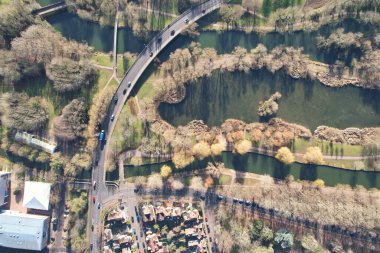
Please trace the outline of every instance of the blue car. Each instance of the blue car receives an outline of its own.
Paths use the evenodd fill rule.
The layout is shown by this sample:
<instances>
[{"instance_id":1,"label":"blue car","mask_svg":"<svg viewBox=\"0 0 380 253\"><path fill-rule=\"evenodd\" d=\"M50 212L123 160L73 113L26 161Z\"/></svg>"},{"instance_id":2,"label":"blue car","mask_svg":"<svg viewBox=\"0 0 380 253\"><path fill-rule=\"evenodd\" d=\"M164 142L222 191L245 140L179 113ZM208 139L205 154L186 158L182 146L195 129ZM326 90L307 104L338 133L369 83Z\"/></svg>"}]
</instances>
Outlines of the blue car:
<instances>
[{"instance_id":1,"label":"blue car","mask_svg":"<svg viewBox=\"0 0 380 253\"><path fill-rule=\"evenodd\" d=\"M137 229L133 228L133 234L136 235L136 230Z\"/></svg>"}]
</instances>

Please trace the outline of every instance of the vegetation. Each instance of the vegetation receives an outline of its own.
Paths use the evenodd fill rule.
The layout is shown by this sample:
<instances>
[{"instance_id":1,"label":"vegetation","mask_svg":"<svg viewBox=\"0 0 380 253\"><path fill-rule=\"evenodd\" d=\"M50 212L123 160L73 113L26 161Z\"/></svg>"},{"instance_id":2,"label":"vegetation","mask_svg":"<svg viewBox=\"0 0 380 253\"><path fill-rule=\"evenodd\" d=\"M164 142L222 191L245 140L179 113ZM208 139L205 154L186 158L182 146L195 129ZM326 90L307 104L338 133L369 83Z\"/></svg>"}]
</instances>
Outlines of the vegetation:
<instances>
[{"instance_id":1,"label":"vegetation","mask_svg":"<svg viewBox=\"0 0 380 253\"><path fill-rule=\"evenodd\" d=\"M305 155L304 153L303 159L305 163L316 164L324 164L323 155L320 148L318 147L308 147L306 150Z\"/></svg>"},{"instance_id":2,"label":"vegetation","mask_svg":"<svg viewBox=\"0 0 380 253\"><path fill-rule=\"evenodd\" d=\"M89 61L76 61L65 58L54 58L51 63L47 67L46 71L47 77L53 81L53 85L56 90L61 93L66 92L74 91L93 83L96 75L96 72Z\"/></svg>"},{"instance_id":3,"label":"vegetation","mask_svg":"<svg viewBox=\"0 0 380 253\"><path fill-rule=\"evenodd\" d=\"M24 93L3 93L0 98L0 104L3 109L2 120L7 127L22 130L28 130L32 131L40 129L44 127L48 119L48 110L46 100L39 97L35 97L29 98L29 96Z\"/></svg>"},{"instance_id":4,"label":"vegetation","mask_svg":"<svg viewBox=\"0 0 380 253\"><path fill-rule=\"evenodd\" d=\"M295 157L294 156L288 147L281 147L277 152L275 158L279 160L285 164L287 165L293 163L295 161Z\"/></svg>"},{"instance_id":5,"label":"vegetation","mask_svg":"<svg viewBox=\"0 0 380 253\"><path fill-rule=\"evenodd\" d=\"M281 93L277 92L270 96L271 97L267 100L259 102L259 106L257 112L260 117L266 117L271 116L277 113L279 108L278 107L278 101L281 97Z\"/></svg>"},{"instance_id":6,"label":"vegetation","mask_svg":"<svg viewBox=\"0 0 380 253\"><path fill-rule=\"evenodd\" d=\"M164 165L161 167L160 174L162 178L167 178L172 172L172 171L171 167L167 165Z\"/></svg>"},{"instance_id":7,"label":"vegetation","mask_svg":"<svg viewBox=\"0 0 380 253\"><path fill-rule=\"evenodd\" d=\"M84 101L81 97L80 99L74 99L67 105L63 108L61 116L57 117L54 121L53 126L54 131L54 135L61 140L70 141L76 140L78 138L82 138L84 135L84 131L87 126L87 107Z\"/></svg>"},{"instance_id":8,"label":"vegetation","mask_svg":"<svg viewBox=\"0 0 380 253\"><path fill-rule=\"evenodd\" d=\"M241 141L234 146L234 151L239 154L242 155L247 153L251 150L252 146L252 143L250 141L246 140L243 140Z\"/></svg>"},{"instance_id":9,"label":"vegetation","mask_svg":"<svg viewBox=\"0 0 380 253\"><path fill-rule=\"evenodd\" d=\"M201 141L194 145L192 149L194 155L200 159L202 160L203 159L209 156L210 156L211 152L210 145L207 143L203 141Z\"/></svg>"}]
</instances>

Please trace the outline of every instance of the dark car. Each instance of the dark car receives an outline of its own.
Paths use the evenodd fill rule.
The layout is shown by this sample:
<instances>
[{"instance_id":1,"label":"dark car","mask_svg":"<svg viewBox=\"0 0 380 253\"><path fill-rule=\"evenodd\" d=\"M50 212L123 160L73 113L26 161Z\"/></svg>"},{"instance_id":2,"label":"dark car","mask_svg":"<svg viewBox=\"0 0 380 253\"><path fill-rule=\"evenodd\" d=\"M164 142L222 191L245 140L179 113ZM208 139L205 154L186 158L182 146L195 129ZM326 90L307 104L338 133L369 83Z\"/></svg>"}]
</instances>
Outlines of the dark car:
<instances>
[{"instance_id":1,"label":"dark car","mask_svg":"<svg viewBox=\"0 0 380 253\"><path fill-rule=\"evenodd\" d=\"M132 223L134 223L134 217L132 215L131 218Z\"/></svg>"},{"instance_id":2,"label":"dark car","mask_svg":"<svg viewBox=\"0 0 380 253\"><path fill-rule=\"evenodd\" d=\"M201 200L205 200L205 195L201 195L200 198Z\"/></svg>"},{"instance_id":3,"label":"dark car","mask_svg":"<svg viewBox=\"0 0 380 253\"><path fill-rule=\"evenodd\" d=\"M127 91L125 88L123 91L123 95L125 95Z\"/></svg>"},{"instance_id":4,"label":"dark car","mask_svg":"<svg viewBox=\"0 0 380 253\"><path fill-rule=\"evenodd\" d=\"M140 246L139 243L137 243L137 247L139 250ZM136 235L136 239L137 241L137 237Z\"/></svg>"},{"instance_id":5,"label":"dark car","mask_svg":"<svg viewBox=\"0 0 380 253\"><path fill-rule=\"evenodd\" d=\"M149 55L151 58L153 56L153 52L150 52Z\"/></svg>"},{"instance_id":6,"label":"dark car","mask_svg":"<svg viewBox=\"0 0 380 253\"><path fill-rule=\"evenodd\" d=\"M202 10L203 15L206 11L205 8L204 10Z\"/></svg>"},{"instance_id":7,"label":"dark car","mask_svg":"<svg viewBox=\"0 0 380 253\"><path fill-rule=\"evenodd\" d=\"M218 195L217 198L219 200L223 200L224 198L224 196L220 195Z\"/></svg>"},{"instance_id":8,"label":"dark car","mask_svg":"<svg viewBox=\"0 0 380 253\"><path fill-rule=\"evenodd\" d=\"M115 97L114 102L116 105L118 101L118 97L116 97Z\"/></svg>"},{"instance_id":9,"label":"dark car","mask_svg":"<svg viewBox=\"0 0 380 253\"><path fill-rule=\"evenodd\" d=\"M94 225L91 225L91 229L93 232L94 228Z\"/></svg>"},{"instance_id":10,"label":"dark car","mask_svg":"<svg viewBox=\"0 0 380 253\"><path fill-rule=\"evenodd\" d=\"M233 198L233 203L237 203L238 201L238 199L237 198Z\"/></svg>"},{"instance_id":11,"label":"dark car","mask_svg":"<svg viewBox=\"0 0 380 253\"><path fill-rule=\"evenodd\" d=\"M93 246L93 244L90 244L90 249L92 252Z\"/></svg>"},{"instance_id":12,"label":"dark car","mask_svg":"<svg viewBox=\"0 0 380 253\"><path fill-rule=\"evenodd\" d=\"M175 32L173 29L170 34L172 35L170 36L174 36Z\"/></svg>"}]
</instances>

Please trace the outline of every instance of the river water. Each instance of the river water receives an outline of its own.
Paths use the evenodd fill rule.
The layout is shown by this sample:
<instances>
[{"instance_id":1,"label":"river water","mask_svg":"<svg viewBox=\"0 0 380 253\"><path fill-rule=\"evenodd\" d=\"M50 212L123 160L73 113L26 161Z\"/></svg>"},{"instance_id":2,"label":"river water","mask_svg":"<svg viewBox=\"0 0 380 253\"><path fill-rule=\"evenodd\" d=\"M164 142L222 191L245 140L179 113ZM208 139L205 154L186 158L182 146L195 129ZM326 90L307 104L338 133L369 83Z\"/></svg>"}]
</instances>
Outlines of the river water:
<instances>
[{"instance_id":1,"label":"river water","mask_svg":"<svg viewBox=\"0 0 380 253\"><path fill-rule=\"evenodd\" d=\"M312 129L321 124L342 128L352 126L362 127L379 125L380 97L379 92L365 90L352 87L348 87L337 89L326 87L317 82L308 80L295 80L281 73L271 74L265 71L246 73L217 73L209 78L202 79L198 85L187 85L187 97L181 103L174 105L164 104L160 106L160 114L173 125L185 124L193 119L201 119L210 125L218 125L228 118L238 118L249 122L258 120L256 110L258 102L278 90L282 93L283 97L280 101L280 109L278 115L288 121L302 124ZM203 32L194 40L199 42L202 47L213 47L220 53L231 52L237 45L250 49L256 47L258 43L262 43L269 49L279 45L302 47L309 58L332 64L338 58L350 63L351 58L359 54L353 50L342 56L334 53L324 54L318 50L316 44L318 35L327 36L337 27L342 27L347 31L360 31L366 34L375 34L372 27L358 23L353 20L346 20L338 24L323 27L317 31L305 31L290 33L270 33L264 34L233 31L221 32ZM269 175L281 179L290 174L299 179L315 180L317 178L323 179L327 185L334 185L338 183L354 185L359 184L368 188L380 186L379 174L371 172L355 171L350 171L324 166L308 166L295 163L289 166L284 166L275 159L270 157L254 154L249 154L241 157L228 153L224 153L218 160L225 162L226 166L237 170ZM103 27L96 23L83 20L73 14L63 12L46 18L48 22L65 37L74 40L87 43L99 51L108 52L112 50L113 41L113 27ZM127 51L137 53L142 50L146 42L134 36L132 31L127 28L120 28L118 36L118 53ZM174 49L188 47L191 41L188 37L178 36L159 56L160 60L165 60ZM154 170L158 170L161 165L147 165L134 169L129 167L126 171L126 175L139 174ZM195 163L190 168L198 168L203 164Z\"/></svg>"}]
</instances>

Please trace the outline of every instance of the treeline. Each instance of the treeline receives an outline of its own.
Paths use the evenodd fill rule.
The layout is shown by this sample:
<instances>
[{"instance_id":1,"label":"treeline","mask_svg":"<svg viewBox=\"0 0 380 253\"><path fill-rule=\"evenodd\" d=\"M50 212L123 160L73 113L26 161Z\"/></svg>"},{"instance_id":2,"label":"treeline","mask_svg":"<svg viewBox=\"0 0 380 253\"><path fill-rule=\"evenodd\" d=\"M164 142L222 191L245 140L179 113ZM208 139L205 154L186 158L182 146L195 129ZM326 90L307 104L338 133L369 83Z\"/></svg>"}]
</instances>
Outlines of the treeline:
<instances>
[{"instance_id":1,"label":"treeline","mask_svg":"<svg viewBox=\"0 0 380 253\"><path fill-rule=\"evenodd\" d=\"M262 11L263 15L267 17L273 12L280 8L286 8L292 6L298 5L302 3L302 0L264 0L262 6Z\"/></svg>"}]
</instances>

